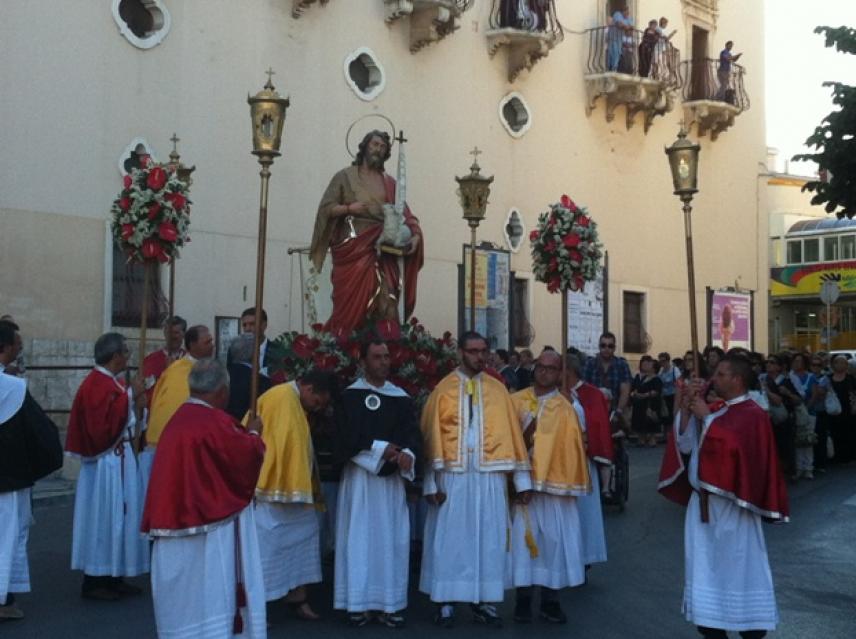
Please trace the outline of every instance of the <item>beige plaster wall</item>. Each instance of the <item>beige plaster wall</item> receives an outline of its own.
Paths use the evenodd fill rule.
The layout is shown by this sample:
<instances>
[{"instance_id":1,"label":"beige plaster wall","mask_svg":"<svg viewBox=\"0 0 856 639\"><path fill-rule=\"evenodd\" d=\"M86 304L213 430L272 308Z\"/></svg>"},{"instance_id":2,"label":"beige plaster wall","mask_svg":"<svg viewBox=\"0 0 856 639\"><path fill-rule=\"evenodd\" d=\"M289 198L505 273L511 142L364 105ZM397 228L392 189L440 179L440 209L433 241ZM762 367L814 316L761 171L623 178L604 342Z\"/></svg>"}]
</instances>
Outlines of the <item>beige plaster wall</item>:
<instances>
[{"instance_id":1,"label":"beige plaster wall","mask_svg":"<svg viewBox=\"0 0 856 639\"><path fill-rule=\"evenodd\" d=\"M32 336L91 339L102 327L104 289L104 219L121 182L115 165L121 150L136 136L145 137L165 161L172 131L179 132L181 158L194 165L192 241L179 264L177 311L193 322L213 323L214 315L236 315L253 301L259 169L252 155L246 95L261 88L268 65L274 66L277 89L291 95L283 156L274 164L271 192L266 300L273 333L301 326L295 264L285 249L308 244L318 199L332 173L349 162L344 147L345 129L358 116L379 111L392 117L409 137L410 202L426 233L427 258L416 314L433 332L456 328L456 266L468 235L455 194L454 175L466 173L473 144L481 147L484 173L496 175L489 211L478 237L504 245L502 230L509 207L520 208L529 233L539 212L565 191L594 214L610 257L610 324L620 335L622 286L648 292L648 328L655 350L683 351L689 341L681 211L671 187L664 147L675 139L681 108L656 121L645 136L640 115L631 131L625 130L623 106L612 123L605 122L603 101L586 118L583 74L588 38L570 32L599 24L600 2L558 2L566 40L512 85L507 82L505 50L490 60L485 36L490 2L481 0L462 18L460 31L414 55L408 52L408 20L385 25L381 0L334 0L325 7L312 6L299 21L291 18L287 1L164 0L172 16L172 30L160 45L146 52L133 47L118 33L107 3L80 2L72 8L46 0L9 0L0 27L0 82L6 88L0 109L5 131L0 164L0 204L6 224L0 292ZM765 159L762 3L723 3L711 47L714 58L725 39L734 39L749 71L746 81L753 107L715 142L702 138L700 185L693 212L700 310L705 286L740 285L766 297L767 196L758 179ZM347 87L342 69L344 57L360 45L372 48L385 68L387 88L373 103L362 102ZM511 139L498 120L498 102L509 90L521 91L532 109L533 127L521 140ZM559 298L535 283L533 313L537 346L559 341ZM679 32L675 42L687 52L680 0L645 1L643 17L669 15ZM38 256L21 287L5 268L9 250ZM766 343L766 309L757 304L758 343ZM527 245L512 260L517 272L531 270ZM6 297L15 285L35 300L29 305Z\"/></svg>"}]
</instances>

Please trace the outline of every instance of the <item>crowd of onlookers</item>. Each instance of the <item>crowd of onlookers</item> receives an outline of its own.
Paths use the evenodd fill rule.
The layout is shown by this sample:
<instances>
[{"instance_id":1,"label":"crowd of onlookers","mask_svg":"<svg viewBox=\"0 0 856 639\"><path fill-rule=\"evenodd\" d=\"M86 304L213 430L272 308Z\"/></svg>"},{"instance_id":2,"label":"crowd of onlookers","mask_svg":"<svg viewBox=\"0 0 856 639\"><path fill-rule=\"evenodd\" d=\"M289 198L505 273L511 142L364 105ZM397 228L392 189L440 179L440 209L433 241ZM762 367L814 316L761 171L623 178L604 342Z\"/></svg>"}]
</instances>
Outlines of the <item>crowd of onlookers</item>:
<instances>
[{"instance_id":1,"label":"crowd of onlookers","mask_svg":"<svg viewBox=\"0 0 856 639\"><path fill-rule=\"evenodd\" d=\"M856 379L845 356L825 352L787 351L768 355L739 348L728 351L742 353L752 364L757 379L749 395L769 413L783 469L790 479L812 479L817 472L823 473L832 464L856 462ZM655 446L664 439L674 419L675 399L685 380L691 377L697 358L700 377L709 381L725 353L720 347L710 346L694 358L691 350L676 358L663 351L655 358L646 354L639 360L638 371L634 376L627 360L615 354L616 337L608 332L600 337L597 355L587 355L573 348L568 350L583 361L583 378L601 389L610 400L614 430L628 434L641 446ZM497 349L492 355L492 366L510 390L518 390L531 385L533 357L531 350L511 351ZM706 398L714 408L721 401L709 383Z\"/></svg>"}]
</instances>

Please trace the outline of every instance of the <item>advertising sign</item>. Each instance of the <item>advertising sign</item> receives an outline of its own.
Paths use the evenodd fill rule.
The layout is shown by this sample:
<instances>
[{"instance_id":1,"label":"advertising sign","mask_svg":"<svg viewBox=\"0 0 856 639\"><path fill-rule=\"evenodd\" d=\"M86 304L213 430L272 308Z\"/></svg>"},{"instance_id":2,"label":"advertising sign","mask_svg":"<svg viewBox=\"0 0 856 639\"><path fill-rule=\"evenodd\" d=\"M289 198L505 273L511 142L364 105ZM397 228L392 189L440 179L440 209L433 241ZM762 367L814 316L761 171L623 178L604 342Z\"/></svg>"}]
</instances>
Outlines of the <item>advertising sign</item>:
<instances>
[{"instance_id":1,"label":"advertising sign","mask_svg":"<svg viewBox=\"0 0 856 639\"><path fill-rule=\"evenodd\" d=\"M604 272L602 268L594 281L586 283L583 292L568 292L568 344L588 355L596 355L598 351L598 340L604 329L605 294L604 296Z\"/></svg>"},{"instance_id":2,"label":"advertising sign","mask_svg":"<svg viewBox=\"0 0 856 639\"><path fill-rule=\"evenodd\" d=\"M841 261L843 262L823 263L771 268L770 294L774 297L805 295L819 296L823 282L833 280L837 282L841 293L851 293L856 292L856 261Z\"/></svg>"},{"instance_id":3,"label":"advertising sign","mask_svg":"<svg viewBox=\"0 0 856 639\"><path fill-rule=\"evenodd\" d=\"M726 351L734 347L752 348L752 324L751 309L752 303L751 294L726 291L711 291L709 312L711 344L720 347Z\"/></svg>"},{"instance_id":4,"label":"advertising sign","mask_svg":"<svg viewBox=\"0 0 856 639\"><path fill-rule=\"evenodd\" d=\"M509 349L510 339L509 331L510 285L510 255L507 251L478 248L476 253L475 290L476 320L476 330L488 338L489 347L493 350L497 348ZM468 327L470 312L471 252L467 246L464 246L464 267L463 326Z\"/></svg>"}]
</instances>

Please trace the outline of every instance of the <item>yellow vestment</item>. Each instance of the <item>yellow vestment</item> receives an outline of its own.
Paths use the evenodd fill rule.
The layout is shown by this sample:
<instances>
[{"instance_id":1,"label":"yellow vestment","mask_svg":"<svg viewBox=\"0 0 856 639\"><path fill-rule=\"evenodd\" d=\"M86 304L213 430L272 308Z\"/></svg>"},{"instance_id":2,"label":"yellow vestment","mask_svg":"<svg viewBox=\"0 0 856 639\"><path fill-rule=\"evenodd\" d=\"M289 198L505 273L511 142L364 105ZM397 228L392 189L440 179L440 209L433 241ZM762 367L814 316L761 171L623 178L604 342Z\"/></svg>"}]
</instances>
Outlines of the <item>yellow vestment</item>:
<instances>
[{"instance_id":1,"label":"yellow vestment","mask_svg":"<svg viewBox=\"0 0 856 639\"><path fill-rule=\"evenodd\" d=\"M172 363L164 372L158 380L153 392L146 435L146 444L156 446L160 436L169 420L190 395L188 383L188 378L195 360L185 358L181 358Z\"/></svg>"},{"instance_id":2,"label":"yellow vestment","mask_svg":"<svg viewBox=\"0 0 856 639\"><path fill-rule=\"evenodd\" d=\"M503 384L490 376L481 374L469 379L455 371L440 381L429 397L422 414L421 426L426 445L427 461L432 469L453 472L465 472L463 449L467 435L463 431L463 410L469 410L469 394L477 404L481 415L479 440L482 448L475 464L479 471L505 471L529 470L530 466L522 436L510 398Z\"/></svg>"},{"instance_id":3,"label":"yellow vestment","mask_svg":"<svg viewBox=\"0 0 856 639\"><path fill-rule=\"evenodd\" d=\"M523 432L533 419L537 420L531 454L533 490L559 496L579 496L591 493L591 482L583 439L583 432L572 404L564 397L557 393L540 401L531 387L511 395L512 401Z\"/></svg>"},{"instance_id":4,"label":"yellow vestment","mask_svg":"<svg viewBox=\"0 0 856 639\"><path fill-rule=\"evenodd\" d=\"M300 402L299 392L293 383L276 385L258 399L257 412L263 423L262 437L266 447L264 460L256 490L256 498L263 501L283 503L320 503L320 484L317 480L310 429L306 414Z\"/></svg>"}]
</instances>

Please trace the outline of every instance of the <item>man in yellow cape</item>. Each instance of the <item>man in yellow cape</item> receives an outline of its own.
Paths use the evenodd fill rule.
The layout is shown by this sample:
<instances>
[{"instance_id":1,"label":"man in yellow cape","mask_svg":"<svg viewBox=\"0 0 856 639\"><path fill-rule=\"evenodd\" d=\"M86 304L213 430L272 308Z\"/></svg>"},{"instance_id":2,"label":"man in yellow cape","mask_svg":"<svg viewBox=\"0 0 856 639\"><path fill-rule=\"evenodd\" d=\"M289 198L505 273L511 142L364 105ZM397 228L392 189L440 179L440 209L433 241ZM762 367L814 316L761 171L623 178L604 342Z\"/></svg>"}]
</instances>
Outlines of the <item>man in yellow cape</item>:
<instances>
[{"instance_id":1,"label":"man in yellow cape","mask_svg":"<svg viewBox=\"0 0 856 639\"><path fill-rule=\"evenodd\" d=\"M285 596L299 618L317 620L317 616L308 603L304 585L321 582L320 529L315 508L323 506L307 414L324 410L335 392L336 380L332 373L312 369L298 381L274 386L259 398L257 412L265 426L262 437L267 449L255 493L256 505L256 523L267 601L273 601Z\"/></svg>"},{"instance_id":2,"label":"man in yellow cape","mask_svg":"<svg viewBox=\"0 0 856 639\"><path fill-rule=\"evenodd\" d=\"M143 495L146 495L157 443L167 423L190 395L188 378L194 363L198 360L212 357L214 353L214 339L208 328L203 325L196 325L187 329L184 336L185 355L168 366L158 379L151 396L148 422L145 427L144 434L145 447L139 457L139 464Z\"/></svg>"},{"instance_id":3,"label":"man in yellow cape","mask_svg":"<svg viewBox=\"0 0 856 639\"><path fill-rule=\"evenodd\" d=\"M516 498L513 512L512 543L513 584L518 589L514 618L517 623L528 623L532 621L531 603L533 586L541 586L540 617L551 623L567 623L567 617L561 609L558 598L558 589L581 585L586 580L577 497L592 492L585 450L583 430L573 406L558 390L561 373L561 357L556 351L544 351L537 360L534 369L534 386L514 394L512 400L531 460L534 494L528 503Z\"/></svg>"},{"instance_id":4,"label":"man in yellow cape","mask_svg":"<svg viewBox=\"0 0 856 639\"><path fill-rule=\"evenodd\" d=\"M446 628L454 622L454 602L469 602L475 621L493 626L502 625L493 603L503 601L505 586L510 580L509 521L506 479L510 474L522 500L531 493L530 464L511 400L503 383L483 373L488 350L486 340L476 332L466 332L458 339L460 367L441 381L431 394L424 409L421 423L427 454L423 491L430 505L425 527L420 587L438 606L435 622Z\"/></svg>"}]
</instances>

